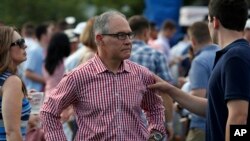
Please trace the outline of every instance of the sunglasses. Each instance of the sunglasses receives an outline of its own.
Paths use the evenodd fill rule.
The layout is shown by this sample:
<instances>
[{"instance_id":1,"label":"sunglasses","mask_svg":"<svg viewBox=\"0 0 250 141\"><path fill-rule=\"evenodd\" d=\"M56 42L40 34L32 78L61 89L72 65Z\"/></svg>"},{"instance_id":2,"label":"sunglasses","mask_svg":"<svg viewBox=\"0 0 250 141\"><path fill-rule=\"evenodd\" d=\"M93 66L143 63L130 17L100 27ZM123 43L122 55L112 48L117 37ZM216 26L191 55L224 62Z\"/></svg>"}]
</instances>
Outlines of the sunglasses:
<instances>
[{"instance_id":1,"label":"sunglasses","mask_svg":"<svg viewBox=\"0 0 250 141\"><path fill-rule=\"evenodd\" d=\"M18 48L24 48L22 49L26 48L25 41L22 37L21 39L16 40L15 42L11 43L10 47L16 46L16 45L20 47Z\"/></svg>"}]
</instances>

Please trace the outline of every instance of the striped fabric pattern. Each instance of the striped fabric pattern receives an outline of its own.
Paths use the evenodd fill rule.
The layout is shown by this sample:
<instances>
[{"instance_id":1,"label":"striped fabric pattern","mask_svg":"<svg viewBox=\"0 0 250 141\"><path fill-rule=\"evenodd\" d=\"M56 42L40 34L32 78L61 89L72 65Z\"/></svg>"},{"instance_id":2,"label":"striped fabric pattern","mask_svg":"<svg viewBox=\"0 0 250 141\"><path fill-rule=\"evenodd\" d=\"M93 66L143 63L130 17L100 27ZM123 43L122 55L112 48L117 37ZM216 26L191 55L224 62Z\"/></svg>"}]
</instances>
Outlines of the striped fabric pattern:
<instances>
[{"instance_id":1,"label":"striped fabric pattern","mask_svg":"<svg viewBox=\"0 0 250 141\"><path fill-rule=\"evenodd\" d=\"M24 98L22 101L22 106L21 119L21 123L20 127L23 138L23 140L25 139L27 123L28 123L30 113L31 109L31 106L27 98ZM0 97L0 141L6 141L6 134L4 126L4 123L2 115L2 97ZM1 74L0 75L0 87L1 87L6 79L11 75L13 75L9 72L7 71Z\"/></svg>"},{"instance_id":2,"label":"striped fabric pattern","mask_svg":"<svg viewBox=\"0 0 250 141\"><path fill-rule=\"evenodd\" d=\"M85 64L80 66L65 76L53 91L51 91L50 96L44 104L40 114L42 121L42 125L45 133L46 141L54 141L58 140L62 141L67 140L63 132L59 114L60 114L63 109L73 103L76 114L77 123L79 127L75 141L102 141L106 140L113 141L144 141L148 139L150 130L155 129L163 133L165 133L163 122L164 107L162 105L162 99L158 96L153 91L146 88L147 85L154 83L152 73L145 68L134 63L128 60L125 60L116 74L109 71L104 65L97 55ZM140 116L143 108L148 118L149 124L148 130L144 125L141 117Z\"/></svg>"}]
</instances>

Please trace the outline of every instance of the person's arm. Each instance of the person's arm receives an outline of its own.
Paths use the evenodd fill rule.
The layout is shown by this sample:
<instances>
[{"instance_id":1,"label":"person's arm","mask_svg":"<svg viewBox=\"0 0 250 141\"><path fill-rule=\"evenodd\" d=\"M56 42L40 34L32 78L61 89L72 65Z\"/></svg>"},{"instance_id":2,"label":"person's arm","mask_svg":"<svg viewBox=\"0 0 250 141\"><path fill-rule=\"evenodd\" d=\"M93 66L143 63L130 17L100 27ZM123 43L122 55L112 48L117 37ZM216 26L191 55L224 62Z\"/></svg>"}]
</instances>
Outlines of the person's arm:
<instances>
[{"instance_id":1,"label":"person's arm","mask_svg":"<svg viewBox=\"0 0 250 141\"><path fill-rule=\"evenodd\" d=\"M162 93L166 93L176 101L184 108L185 108L191 112L192 112L198 115L205 117L206 115L207 100L206 98L202 98L191 95L185 94L186 93L182 91L174 86L170 84L158 77L159 76L154 75L154 77L156 81L156 83L151 85L148 85L148 88L153 89L155 89Z\"/></svg>"},{"instance_id":2,"label":"person's arm","mask_svg":"<svg viewBox=\"0 0 250 141\"><path fill-rule=\"evenodd\" d=\"M248 110L249 106L250 90L249 83L250 85L250 77L249 70L250 72L249 62L246 61L239 57L233 57L228 60L225 66L225 76L226 80L225 89L225 101L227 105L228 110L227 125L226 123L225 137L226 141L230 141L230 125L236 125L234 124L242 125L246 125L247 121L247 116L249 116Z\"/></svg>"},{"instance_id":3,"label":"person's arm","mask_svg":"<svg viewBox=\"0 0 250 141\"><path fill-rule=\"evenodd\" d=\"M57 86L57 87L48 94L50 95L47 100L48 101L45 101L43 106L41 109L40 116L45 135L45 137L46 141L52 141L56 140L65 141L66 137L63 131L62 123L61 123L60 119L60 115L65 108L77 101L76 91L76 87L75 80L72 75L68 74L70 75L64 76L64 77Z\"/></svg>"},{"instance_id":4,"label":"person's arm","mask_svg":"<svg viewBox=\"0 0 250 141\"><path fill-rule=\"evenodd\" d=\"M23 92L22 91L22 84L20 78L17 78L19 77L13 75L7 78L2 88L2 113L5 131L6 131L6 137L8 141L22 141L22 136L20 127L21 121L22 100L24 96Z\"/></svg>"},{"instance_id":5,"label":"person's arm","mask_svg":"<svg viewBox=\"0 0 250 141\"><path fill-rule=\"evenodd\" d=\"M174 135L173 122L173 112L174 114L173 109L174 109L173 106L174 102L173 104L173 100L169 95L162 93L163 94L158 94L162 97L163 101L163 105L165 109L165 126L167 130L168 139L170 140L172 139Z\"/></svg>"},{"instance_id":6,"label":"person's arm","mask_svg":"<svg viewBox=\"0 0 250 141\"><path fill-rule=\"evenodd\" d=\"M203 58L198 56L198 57L193 60L191 66L189 73L189 79L191 92L190 90L189 94L199 97L205 98L206 96L206 90L208 86L209 78L211 74L212 70L209 70L209 66L212 65L210 62L205 62L204 60L204 56Z\"/></svg>"},{"instance_id":7,"label":"person's arm","mask_svg":"<svg viewBox=\"0 0 250 141\"><path fill-rule=\"evenodd\" d=\"M226 141L229 141L230 139L230 125L246 125L247 123L248 112L249 102L245 100L231 100L227 102L228 112L228 117L226 127Z\"/></svg>"},{"instance_id":8,"label":"person's arm","mask_svg":"<svg viewBox=\"0 0 250 141\"><path fill-rule=\"evenodd\" d=\"M30 49L30 54L29 54L30 56L26 63L25 68L24 74L26 78L27 77L29 79L34 81L37 82L44 84L45 82L45 81L42 75L40 75L36 73L35 72L36 69L40 63L37 62L38 61L40 62L40 54L38 50L32 49L31 51ZM41 68L42 70L42 67Z\"/></svg>"},{"instance_id":9,"label":"person's arm","mask_svg":"<svg viewBox=\"0 0 250 141\"><path fill-rule=\"evenodd\" d=\"M44 77L37 74L30 70L25 70L25 76L30 79L37 82L44 84L45 82L45 81Z\"/></svg>"},{"instance_id":10,"label":"person's arm","mask_svg":"<svg viewBox=\"0 0 250 141\"><path fill-rule=\"evenodd\" d=\"M206 89L194 89L196 90L191 90L190 93L191 95L199 97L205 98L206 94Z\"/></svg>"},{"instance_id":11,"label":"person's arm","mask_svg":"<svg viewBox=\"0 0 250 141\"><path fill-rule=\"evenodd\" d=\"M61 120L63 123L67 122L71 117L72 116L74 115L74 110L72 105L70 106L63 110L64 111L60 114Z\"/></svg>"}]
</instances>

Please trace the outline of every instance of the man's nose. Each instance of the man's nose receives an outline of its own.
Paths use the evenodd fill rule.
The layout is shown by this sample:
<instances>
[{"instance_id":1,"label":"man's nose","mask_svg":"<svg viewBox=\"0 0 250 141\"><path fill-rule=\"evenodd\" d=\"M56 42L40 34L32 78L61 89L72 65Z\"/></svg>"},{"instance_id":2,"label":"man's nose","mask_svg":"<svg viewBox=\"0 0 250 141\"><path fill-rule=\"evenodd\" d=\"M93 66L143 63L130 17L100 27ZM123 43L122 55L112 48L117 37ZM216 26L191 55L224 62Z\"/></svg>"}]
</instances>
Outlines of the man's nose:
<instances>
[{"instance_id":1,"label":"man's nose","mask_svg":"<svg viewBox=\"0 0 250 141\"><path fill-rule=\"evenodd\" d=\"M128 44L132 44L132 39L128 38L130 37L128 35L126 39L125 38L125 43Z\"/></svg>"}]
</instances>

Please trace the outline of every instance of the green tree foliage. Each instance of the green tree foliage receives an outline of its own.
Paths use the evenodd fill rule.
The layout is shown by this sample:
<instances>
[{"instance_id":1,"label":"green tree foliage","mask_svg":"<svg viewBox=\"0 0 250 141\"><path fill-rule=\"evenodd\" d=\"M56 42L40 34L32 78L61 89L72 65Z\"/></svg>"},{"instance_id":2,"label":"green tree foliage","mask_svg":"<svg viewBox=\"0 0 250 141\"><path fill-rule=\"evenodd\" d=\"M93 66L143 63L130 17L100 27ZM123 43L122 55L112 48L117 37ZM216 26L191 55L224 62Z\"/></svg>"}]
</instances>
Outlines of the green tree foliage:
<instances>
[{"instance_id":1,"label":"green tree foliage","mask_svg":"<svg viewBox=\"0 0 250 141\"><path fill-rule=\"evenodd\" d=\"M91 16L93 16L102 12L109 9L115 9L124 12L128 16L135 14L140 14L143 12L144 4L144 0L87 0L0 0L0 21L4 22L7 25L13 25L19 28L24 22L31 21L37 24L46 21L58 21L68 16L74 16L78 21L82 21L87 19Z\"/></svg>"},{"instance_id":2,"label":"green tree foliage","mask_svg":"<svg viewBox=\"0 0 250 141\"><path fill-rule=\"evenodd\" d=\"M63 19L68 16L74 16L78 22L86 20L92 16L94 16L103 12L110 9L115 9L121 11L129 17L135 14L142 14L144 9L144 0L0 0L0 21L1 21L8 25L13 25L19 27L24 23L28 21L31 21L35 23L40 23L46 21L58 21ZM183 0L183 5L207 5L210 0ZM250 7L250 0L247 0L249 4ZM157 2L157 0L154 1Z\"/></svg>"}]
</instances>

